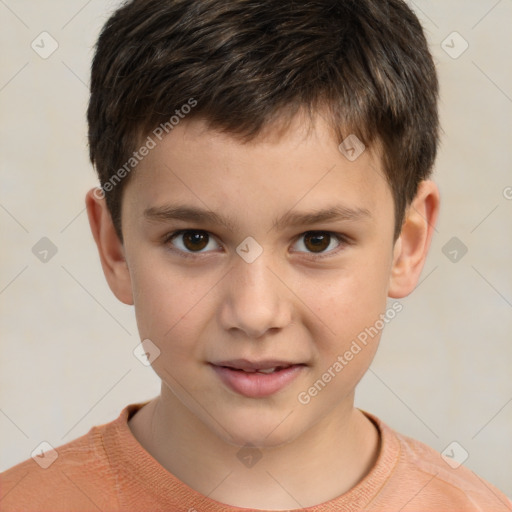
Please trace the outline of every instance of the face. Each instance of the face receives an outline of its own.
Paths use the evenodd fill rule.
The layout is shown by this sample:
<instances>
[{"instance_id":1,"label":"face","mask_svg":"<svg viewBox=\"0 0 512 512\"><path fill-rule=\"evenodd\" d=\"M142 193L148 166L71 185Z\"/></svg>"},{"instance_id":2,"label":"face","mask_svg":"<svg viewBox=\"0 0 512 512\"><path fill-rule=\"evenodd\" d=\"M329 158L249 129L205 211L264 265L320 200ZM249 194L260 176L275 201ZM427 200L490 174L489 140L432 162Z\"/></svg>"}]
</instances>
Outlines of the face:
<instances>
[{"instance_id":1,"label":"face","mask_svg":"<svg viewBox=\"0 0 512 512\"><path fill-rule=\"evenodd\" d=\"M398 243L393 245L394 216L393 199L378 156L367 149L353 162L343 155L327 128L320 120L309 134L297 120L281 138L270 136L245 144L230 136L207 129L201 121L182 122L145 157L125 187L122 211L123 251L130 297L134 304L141 340L151 340L161 353L151 364L163 382L162 396L191 423L232 444L274 446L292 441L324 422L330 422L353 408L354 387L368 368L378 346ZM356 342L368 328L380 331L363 342Z\"/></svg>"}]
</instances>

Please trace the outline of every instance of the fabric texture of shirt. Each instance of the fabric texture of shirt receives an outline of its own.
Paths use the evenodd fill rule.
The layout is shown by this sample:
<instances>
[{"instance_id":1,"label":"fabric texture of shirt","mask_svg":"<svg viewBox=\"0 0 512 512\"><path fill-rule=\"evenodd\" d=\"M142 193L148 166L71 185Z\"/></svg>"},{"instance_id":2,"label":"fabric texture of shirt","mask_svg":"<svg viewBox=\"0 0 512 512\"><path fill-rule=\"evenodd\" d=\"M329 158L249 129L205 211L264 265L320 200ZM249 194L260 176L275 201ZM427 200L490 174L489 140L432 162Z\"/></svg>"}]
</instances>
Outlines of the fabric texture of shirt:
<instances>
[{"instance_id":1,"label":"fabric texture of shirt","mask_svg":"<svg viewBox=\"0 0 512 512\"><path fill-rule=\"evenodd\" d=\"M233 512L257 510L226 505L205 496L186 485L157 462L142 446L133 435L128 425L129 418L147 402L129 404L122 410L118 418L109 423L92 427L88 433L43 455L33 455L44 465L52 462L45 470L32 457L0 473L0 512L98 512L157 512ZM438 452L424 444L396 432L374 416L364 412L378 427L381 439L380 451L376 463L367 475L352 489L336 498L312 507L292 509L310 512L352 511L385 512L426 512L459 511L512 512L512 502L499 490L463 466L451 467Z\"/></svg>"}]
</instances>

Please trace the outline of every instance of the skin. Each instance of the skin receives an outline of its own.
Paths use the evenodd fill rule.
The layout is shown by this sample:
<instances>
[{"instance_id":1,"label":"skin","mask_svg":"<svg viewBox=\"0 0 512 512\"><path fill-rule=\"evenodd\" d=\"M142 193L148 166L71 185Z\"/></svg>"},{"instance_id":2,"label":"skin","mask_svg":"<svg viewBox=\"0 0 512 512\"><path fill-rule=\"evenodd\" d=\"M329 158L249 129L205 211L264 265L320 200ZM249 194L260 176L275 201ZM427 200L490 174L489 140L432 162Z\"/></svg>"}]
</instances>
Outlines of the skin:
<instances>
[{"instance_id":1,"label":"skin","mask_svg":"<svg viewBox=\"0 0 512 512\"><path fill-rule=\"evenodd\" d=\"M298 117L281 136L271 130L249 144L209 129L201 120L183 121L142 160L125 186L122 209L123 244L116 235L105 202L89 190L86 200L89 220L109 286L121 302L134 305L141 340L150 339L161 352L151 365L162 381L161 394L132 417L128 424L139 443L166 469L194 489L215 500L234 506L272 510L302 508L328 501L351 489L368 474L379 453L379 434L373 423L354 406L354 389L373 359L381 335L376 336L306 406L298 401L298 394L307 390L347 349L360 332L374 324L387 309L387 298L405 298L416 286L427 254L439 210L439 192L433 181L424 181L408 210L400 237L394 242L393 196L383 174L379 150L367 148L353 163L343 156L326 124L319 117L312 130L306 132L304 120ZM255 360L276 358L306 365L288 386L267 398L250 398L237 394L222 383L208 362L236 358ZM169 204L184 204L207 209L232 220L234 226L201 221L147 219L144 211ZM323 209L335 205L367 210L368 214L358 218L274 227L272 222L285 214ZM165 236L181 229L208 231L209 243L199 254L181 237L165 241ZM303 235L308 231L336 232L348 237L346 244L332 237L320 255ZM264 251L253 263L247 263L235 250L248 235L254 238ZM257 447L262 457L251 469L242 464L236 454L247 443Z\"/></svg>"}]
</instances>

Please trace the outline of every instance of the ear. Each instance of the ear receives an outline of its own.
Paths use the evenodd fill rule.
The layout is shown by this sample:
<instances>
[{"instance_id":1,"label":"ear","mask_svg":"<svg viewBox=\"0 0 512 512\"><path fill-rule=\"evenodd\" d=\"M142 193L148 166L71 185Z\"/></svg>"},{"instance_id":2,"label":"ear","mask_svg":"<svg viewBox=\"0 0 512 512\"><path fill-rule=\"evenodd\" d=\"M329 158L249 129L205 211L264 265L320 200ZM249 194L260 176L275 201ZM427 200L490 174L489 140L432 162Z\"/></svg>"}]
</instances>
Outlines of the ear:
<instances>
[{"instance_id":1,"label":"ear","mask_svg":"<svg viewBox=\"0 0 512 512\"><path fill-rule=\"evenodd\" d=\"M105 276L110 288L116 297L122 302L128 305L133 305L133 296L130 275L127 263L124 254L124 247L115 230L110 212L107 207L103 191L99 188L93 188L86 194L86 205L88 217L92 233L98 249L101 263Z\"/></svg>"},{"instance_id":2,"label":"ear","mask_svg":"<svg viewBox=\"0 0 512 512\"><path fill-rule=\"evenodd\" d=\"M438 216L440 203L439 191L435 183L429 180L420 182L416 196L408 207L400 235L395 244L394 248L393 261L388 291L388 296L394 298L401 298L410 294L416 286L425 262Z\"/></svg>"}]
</instances>

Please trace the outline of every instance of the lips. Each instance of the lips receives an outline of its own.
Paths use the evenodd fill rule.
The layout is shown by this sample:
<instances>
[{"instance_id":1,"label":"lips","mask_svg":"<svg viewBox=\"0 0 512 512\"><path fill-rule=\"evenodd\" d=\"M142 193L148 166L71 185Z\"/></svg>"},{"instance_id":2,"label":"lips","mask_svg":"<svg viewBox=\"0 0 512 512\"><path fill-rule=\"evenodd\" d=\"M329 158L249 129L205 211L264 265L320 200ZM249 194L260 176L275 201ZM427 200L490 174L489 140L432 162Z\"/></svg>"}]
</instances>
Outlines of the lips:
<instances>
[{"instance_id":1,"label":"lips","mask_svg":"<svg viewBox=\"0 0 512 512\"><path fill-rule=\"evenodd\" d=\"M254 369L241 369L231 368L231 369L248 373L254 373L258 372L259 373L268 374L288 368L293 365L289 365L285 366L280 366L263 369L261 368L253 370Z\"/></svg>"},{"instance_id":2,"label":"lips","mask_svg":"<svg viewBox=\"0 0 512 512\"><path fill-rule=\"evenodd\" d=\"M272 360L250 361L243 359L222 361L211 364L215 372L222 382L229 388L237 393L250 398L260 398L268 396L278 392L291 383L306 366L302 363L295 363L282 360Z\"/></svg>"},{"instance_id":3,"label":"lips","mask_svg":"<svg viewBox=\"0 0 512 512\"><path fill-rule=\"evenodd\" d=\"M212 363L216 366L225 367L236 370L240 370L248 372L266 371L278 368L279 369L284 369L296 365L303 364L274 359L272 360L251 361L244 359L237 359L235 360L223 361Z\"/></svg>"}]
</instances>

